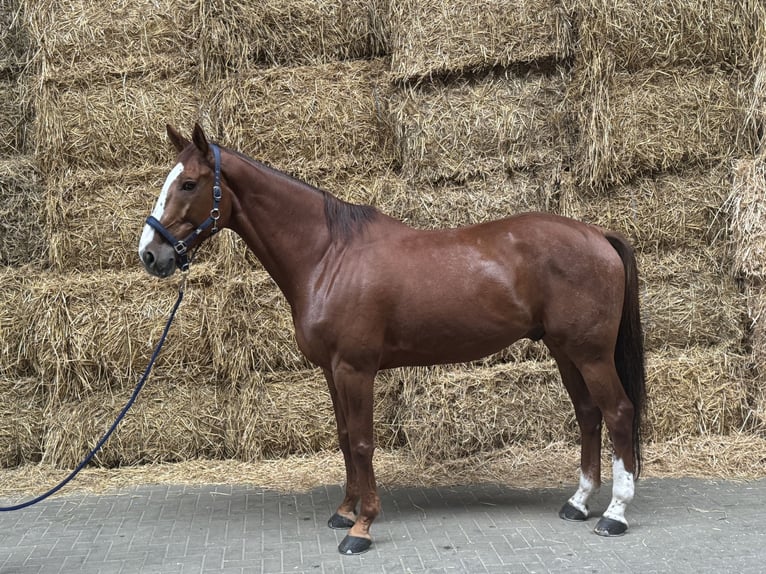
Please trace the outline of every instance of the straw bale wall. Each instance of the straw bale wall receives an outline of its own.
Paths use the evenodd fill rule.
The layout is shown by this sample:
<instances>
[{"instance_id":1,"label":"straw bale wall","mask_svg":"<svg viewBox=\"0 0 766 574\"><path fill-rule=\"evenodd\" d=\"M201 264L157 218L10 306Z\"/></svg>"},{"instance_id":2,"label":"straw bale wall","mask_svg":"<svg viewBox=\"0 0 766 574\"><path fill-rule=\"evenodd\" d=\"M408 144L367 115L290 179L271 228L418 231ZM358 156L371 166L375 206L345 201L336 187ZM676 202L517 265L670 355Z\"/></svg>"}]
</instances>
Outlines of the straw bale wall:
<instances>
[{"instance_id":1,"label":"straw bale wall","mask_svg":"<svg viewBox=\"0 0 766 574\"><path fill-rule=\"evenodd\" d=\"M470 225L521 211L553 211L621 231L635 243L639 256L649 395L645 434L652 443L766 433L766 348L763 225L763 140L766 106L766 8L760 0L667 1L547 0L456 2L366 0L338 1L145 0L104 3L93 0L0 0L0 406L0 467L40 461L59 468L74 466L116 415L146 364L175 296L175 285L145 276L135 255L140 230L174 157L164 133L167 122L186 132L198 120L215 139L352 202L372 204L418 228ZM254 461L335 449L335 423L324 377L302 357L295 344L289 307L268 275L236 236L226 231L200 249L182 307L152 377L134 408L94 464L111 467L202 458ZM381 447L454 472L459 458L477 460L513 448L533 456L553 443L576 445L579 435L571 405L544 345L527 341L473 364L392 370L376 380L375 434Z\"/></svg>"}]
</instances>

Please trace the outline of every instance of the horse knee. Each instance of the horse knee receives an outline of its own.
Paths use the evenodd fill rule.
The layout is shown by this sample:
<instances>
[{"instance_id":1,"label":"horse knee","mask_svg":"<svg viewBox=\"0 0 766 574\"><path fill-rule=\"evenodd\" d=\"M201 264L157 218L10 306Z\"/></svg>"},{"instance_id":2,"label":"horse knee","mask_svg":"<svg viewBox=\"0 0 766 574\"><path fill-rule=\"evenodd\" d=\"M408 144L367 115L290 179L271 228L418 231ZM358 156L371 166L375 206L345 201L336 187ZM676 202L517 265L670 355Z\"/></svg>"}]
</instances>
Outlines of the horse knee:
<instances>
[{"instance_id":1,"label":"horse knee","mask_svg":"<svg viewBox=\"0 0 766 574\"><path fill-rule=\"evenodd\" d=\"M363 462L371 461L374 453L375 447L373 442L365 439L361 440L352 441L349 446L352 457L356 460Z\"/></svg>"}]
</instances>

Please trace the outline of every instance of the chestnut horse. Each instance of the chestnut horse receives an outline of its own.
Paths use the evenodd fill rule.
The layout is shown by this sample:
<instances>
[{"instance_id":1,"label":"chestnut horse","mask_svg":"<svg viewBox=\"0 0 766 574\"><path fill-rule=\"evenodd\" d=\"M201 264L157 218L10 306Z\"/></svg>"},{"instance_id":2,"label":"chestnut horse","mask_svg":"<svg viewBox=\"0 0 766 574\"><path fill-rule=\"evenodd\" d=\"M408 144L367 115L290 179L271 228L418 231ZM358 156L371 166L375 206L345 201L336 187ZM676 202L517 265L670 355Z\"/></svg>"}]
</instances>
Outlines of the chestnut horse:
<instances>
[{"instance_id":1,"label":"chestnut horse","mask_svg":"<svg viewBox=\"0 0 766 574\"><path fill-rule=\"evenodd\" d=\"M240 154L211 143L197 124L190 142L169 125L166 132L179 154L141 236L139 255L147 271L160 278L172 275L177 267L187 268L189 252L220 228L229 228L241 236L280 288L291 307L297 342L305 356L324 371L331 395L347 476L345 497L328 523L330 527L351 529L338 548L343 555L363 552L371 546L370 528L380 509L373 467L373 381L379 369L470 361L494 353L521 338L542 339L554 358L574 407L581 434L581 462L579 488L560 510L561 518L584 522L589 516L588 501L601 485L601 422L605 420L613 446L613 485L611 502L594 529L599 535L618 536L628 529L624 511L633 498L641 461L639 433L644 403L644 362L635 255L627 240L616 233L553 214L524 214L463 228L439 230L416 230L368 206L353 205Z\"/></svg>"}]
</instances>

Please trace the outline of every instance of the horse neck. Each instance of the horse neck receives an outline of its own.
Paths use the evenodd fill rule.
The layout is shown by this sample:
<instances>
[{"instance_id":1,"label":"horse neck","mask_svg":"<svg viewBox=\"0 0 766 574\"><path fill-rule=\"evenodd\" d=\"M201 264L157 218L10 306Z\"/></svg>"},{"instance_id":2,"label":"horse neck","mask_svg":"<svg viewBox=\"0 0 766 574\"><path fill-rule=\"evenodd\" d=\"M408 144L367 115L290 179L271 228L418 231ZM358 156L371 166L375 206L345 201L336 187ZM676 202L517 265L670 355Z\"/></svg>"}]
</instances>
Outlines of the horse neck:
<instances>
[{"instance_id":1,"label":"horse neck","mask_svg":"<svg viewBox=\"0 0 766 574\"><path fill-rule=\"evenodd\" d=\"M284 174L249 159L229 152L230 166L224 165L224 173L233 191L232 210L229 227L242 238L283 292L291 304L322 258L330 245L331 237L326 225L324 213L324 197L321 192Z\"/></svg>"}]
</instances>

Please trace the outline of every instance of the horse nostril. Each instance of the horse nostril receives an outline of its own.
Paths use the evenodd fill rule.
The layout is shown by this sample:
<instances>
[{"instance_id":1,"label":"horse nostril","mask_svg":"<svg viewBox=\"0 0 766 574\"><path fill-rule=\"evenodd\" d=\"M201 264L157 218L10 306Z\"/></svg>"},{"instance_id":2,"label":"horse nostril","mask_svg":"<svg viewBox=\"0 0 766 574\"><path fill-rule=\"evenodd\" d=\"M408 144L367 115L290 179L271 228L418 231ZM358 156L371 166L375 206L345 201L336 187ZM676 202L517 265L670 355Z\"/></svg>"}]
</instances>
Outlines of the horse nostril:
<instances>
[{"instance_id":1,"label":"horse nostril","mask_svg":"<svg viewBox=\"0 0 766 574\"><path fill-rule=\"evenodd\" d=\"M149 267L150 267L154 264L155 260L155 256L153 254L150 250L146 250L143 255L143 260L145 265Z\"/></svg>"}]
</instances>

